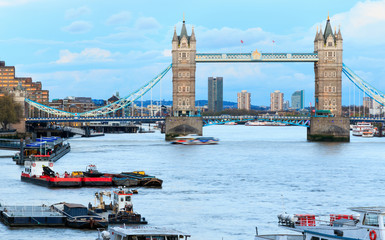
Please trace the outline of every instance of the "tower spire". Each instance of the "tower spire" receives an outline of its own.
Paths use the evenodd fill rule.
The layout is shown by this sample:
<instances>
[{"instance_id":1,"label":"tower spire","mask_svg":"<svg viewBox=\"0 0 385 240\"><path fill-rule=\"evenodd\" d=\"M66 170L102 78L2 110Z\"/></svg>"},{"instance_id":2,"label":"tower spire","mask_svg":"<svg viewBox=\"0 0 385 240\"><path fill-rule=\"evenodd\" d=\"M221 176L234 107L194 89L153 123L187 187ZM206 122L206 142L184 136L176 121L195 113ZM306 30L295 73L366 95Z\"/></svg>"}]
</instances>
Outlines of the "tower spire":
<instances>
[{"instance_id":1,"label":"tower spire","mask_svg":"<svg viewBox=\"0 0 385 240\"><path fill-rule=\"evenodd\" d=\"M329 13L328 11L328 15L327 20L330 20Z\"/></svg>"},{"instance_id":2,"label":"tower spire","mask_svg":"<svg viewBox=\"0 0 385 240\"><path fill-rule=\"evenodd\" d=\"M183 23L185 23L185 13L183 13Z\"/></svg>"}]
</instances>

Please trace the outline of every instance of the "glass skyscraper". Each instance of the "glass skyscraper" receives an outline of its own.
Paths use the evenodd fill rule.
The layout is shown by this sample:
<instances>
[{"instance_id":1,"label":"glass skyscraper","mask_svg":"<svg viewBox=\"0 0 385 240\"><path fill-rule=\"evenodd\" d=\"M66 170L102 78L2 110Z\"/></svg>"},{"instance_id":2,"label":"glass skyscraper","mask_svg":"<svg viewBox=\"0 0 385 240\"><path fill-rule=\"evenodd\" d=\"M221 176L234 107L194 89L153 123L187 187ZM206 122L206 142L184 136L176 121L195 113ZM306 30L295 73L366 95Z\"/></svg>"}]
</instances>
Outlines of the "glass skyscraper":
<instances>
[{"instance_id":1,"label":"glass skyscraper","mask_svg":"<svg viewBox=\"0 0 385 240\"><path fill-rule=\"evenodd\" d=\"M209 77L208 80L208 110L214 112L219 112L223 110L223 77Z\"/></svg>"},{"instance_id":2,"label":"glass skyscraper","mask_svg":"<svg viewBox=\"0 0 385 240\"><path fill-rule=\"evenodd\" d=\"M292 104L292 109L295 109L300 110L304 108L304 90L298 90L300 91L296 91L292 94L291 99Z\"/></svg>"}]
</instances>

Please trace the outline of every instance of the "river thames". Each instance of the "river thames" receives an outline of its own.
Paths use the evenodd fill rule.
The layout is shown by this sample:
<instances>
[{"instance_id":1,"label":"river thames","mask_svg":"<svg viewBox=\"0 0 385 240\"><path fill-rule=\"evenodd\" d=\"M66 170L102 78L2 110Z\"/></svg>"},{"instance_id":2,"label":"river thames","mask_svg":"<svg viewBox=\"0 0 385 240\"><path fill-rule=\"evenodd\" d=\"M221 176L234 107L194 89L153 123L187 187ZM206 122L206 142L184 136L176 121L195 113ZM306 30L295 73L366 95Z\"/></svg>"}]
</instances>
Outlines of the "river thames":
<instances>
[{"instance_id":1,"label":"river thames","mask_svg":"<svg viewBox=\"0 0 385 240\"><path fill-rule=\"evenodd\" d=\"M382 188L385 182L384 166L385 150L384 144L385 138L367 138L351 137L351 143L319 143L306 141L306 127L278 127L224 126L205 126L203 135L217 137L221 140L218 145L202 146L189 146L173 145L164 141L164 136L158 132L145 134L110 134L103 137L69 139L72 148L71 152L55 163L54 170L60 173L67 171L84 170L88 164L96 164L100 171L110 172L135 171L140 170L164 180L162 189L153 189L139 188L139 194L133 197L134 210L146 218L150 225L171 228L191 234L194 240L214 239L223 240L250 240L254 238L256 225L260 234L283 232L277 225L277 215L283 212L324 214L335 213L348 214L352 212L346 208L357 206L384 206L385 193ZM32 205L51 204L63 201L87 205L89 201L94 203L94 192L107 188L51 189L19 181L22 167L15 165L10 158L0 158L1 173L0 184L0 202L9 205ZM0 239L94 239L98 236L96 230L80 230L65 228L9 228L0 223ZM0 151L0 155L11 155L12 151Z\"/></svg>"}]
</instances>

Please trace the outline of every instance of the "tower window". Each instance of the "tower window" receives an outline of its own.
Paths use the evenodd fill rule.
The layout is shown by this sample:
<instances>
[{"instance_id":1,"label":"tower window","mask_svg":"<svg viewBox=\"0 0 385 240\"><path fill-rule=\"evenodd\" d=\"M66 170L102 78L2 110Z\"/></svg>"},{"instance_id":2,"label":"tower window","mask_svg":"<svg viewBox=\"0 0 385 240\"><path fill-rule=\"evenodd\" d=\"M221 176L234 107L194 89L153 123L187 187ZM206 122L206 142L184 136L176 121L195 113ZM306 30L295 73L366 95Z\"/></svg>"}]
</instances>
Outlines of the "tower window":
<instances>
[{"instance_id":1,"label":"tower window","mask_svg":"<svg viewBox=\"0 0 385 240\"><path fill-rule=\"evenodd\" d=\"M328 42L328 46L332 46L332 42Z\"/></svg>"}]
</instances>

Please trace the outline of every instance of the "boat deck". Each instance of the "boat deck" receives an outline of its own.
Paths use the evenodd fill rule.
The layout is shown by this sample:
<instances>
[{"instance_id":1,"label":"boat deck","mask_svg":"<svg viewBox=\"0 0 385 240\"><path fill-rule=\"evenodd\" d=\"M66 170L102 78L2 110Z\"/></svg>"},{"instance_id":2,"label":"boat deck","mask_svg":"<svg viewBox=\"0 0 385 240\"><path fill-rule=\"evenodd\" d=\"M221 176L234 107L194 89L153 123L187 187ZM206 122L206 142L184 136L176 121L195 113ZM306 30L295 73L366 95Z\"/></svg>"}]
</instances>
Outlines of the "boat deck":
<instances>
[{"instance_id":1,"label":"boat deck","mask_svg":"<svg viewBox=\"0 0 385 240\"><path fill-rule=\"evenodd\" d=\"M65 226L65 217L61 214L55 211L47 206L44 205L40 206L0 206L0 220L5 224L11 226Z\"/></svg>"}]
</instances>

